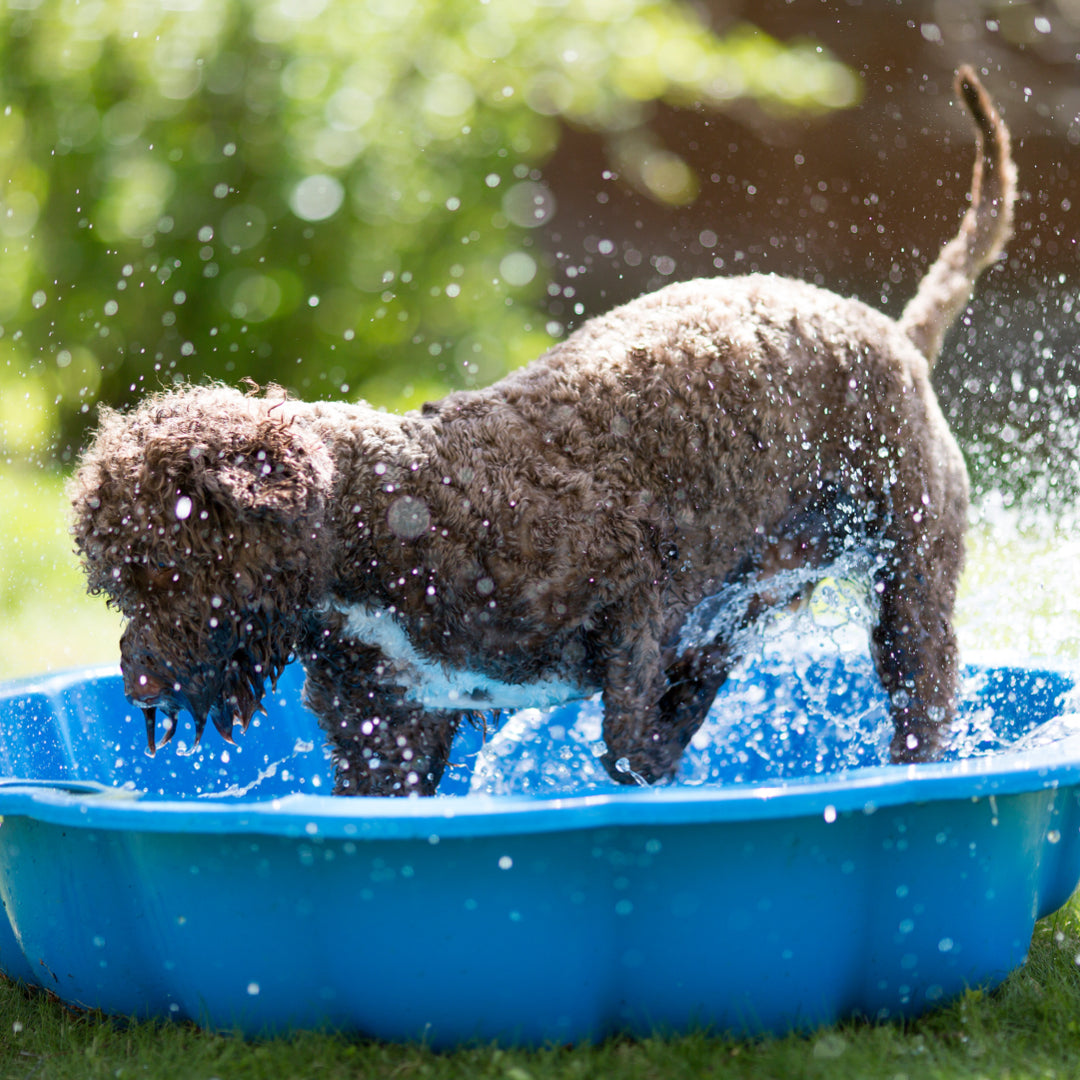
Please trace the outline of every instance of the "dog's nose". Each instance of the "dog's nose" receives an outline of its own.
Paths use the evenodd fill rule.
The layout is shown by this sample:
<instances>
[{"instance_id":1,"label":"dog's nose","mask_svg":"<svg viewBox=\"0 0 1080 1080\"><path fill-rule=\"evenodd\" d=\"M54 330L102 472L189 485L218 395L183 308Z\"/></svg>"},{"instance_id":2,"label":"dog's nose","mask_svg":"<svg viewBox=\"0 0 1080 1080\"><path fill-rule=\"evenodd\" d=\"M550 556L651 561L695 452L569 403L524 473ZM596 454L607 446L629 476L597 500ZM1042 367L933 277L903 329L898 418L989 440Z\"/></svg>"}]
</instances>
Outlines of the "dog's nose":
<instances>
[{"instance_id":1,"label":"dog's nose","mask_svg":"<svg viewBox=\"0 0 1080 1080\"><path fill-rule=\"evenodd\" d=\"M125 695L133 702L150 702L158 699L166 689L168 684L149 672L145 671L134 672L130 671L124 671Z\"/></svg>"},{"instance_id":2,"label":"dog's nose","mask_svg":"<svg viewBox=\"0 0 1080 1080\"><path fill-rule=\"evenodd\" d=\"M145 721L148 753L153 757L159 744L163 746L171 740L177 729L178 704L175 699L173 685L165 682L147 670L134 670L128 665L122 662L125 695L128 701L142 709ZM156 737L156 718L159 707L165 710L166 718L165 736L158 744Z\"/></svg>"}]
</instances>

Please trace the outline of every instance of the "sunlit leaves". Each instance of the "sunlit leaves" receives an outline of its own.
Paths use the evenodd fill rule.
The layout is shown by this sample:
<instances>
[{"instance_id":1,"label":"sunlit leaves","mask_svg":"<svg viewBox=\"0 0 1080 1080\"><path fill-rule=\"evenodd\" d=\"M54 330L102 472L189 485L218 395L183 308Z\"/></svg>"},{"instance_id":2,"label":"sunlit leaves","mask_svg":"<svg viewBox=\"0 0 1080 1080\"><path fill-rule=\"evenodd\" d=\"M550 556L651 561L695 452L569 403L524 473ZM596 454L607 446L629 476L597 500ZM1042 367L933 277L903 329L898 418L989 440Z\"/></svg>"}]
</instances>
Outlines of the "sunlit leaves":
<instances>
[{"instance_id":1,"label":"sunlit leaves","mask_svg":"<svg viewBox=\"0 0 1080 1080\"><path fill-rule=\"evenodd\" d=\"M108 243L122 243L127 240L140 240L153 237L158 230L177 179L175 172L167 164L148 155L138 156L133 154L116 160L111 168L94 221L99 237Z\"/></svg>"},{"instance_id":2,"label":"sunlit leaves","mask_svg":"<svg viewBox=\"0 0 1080 1080\"><path fill-rule=\"evenodd\" d=\"M0 321L11 350L0 374L0 389L40 400L45 419L33 435L0 439L10 452L43 447L55 426L77 438L94 397L124 400L179 377L276 380L307 396L361 394L397 407L495 377L540 351L558 329L543 314L546 259L535 238L559 213L540 170L568 124L605 138L622 181L671 206L692 202L700 183L690 166L648 126L656 103L722 108L746 98L771 111L820 110L852 104L858 87L851 72L813 45L781 43L742 24L714 34L695 10L674 0L175 0L43 0L0 13Z\"/></svg>"}]
</instances>

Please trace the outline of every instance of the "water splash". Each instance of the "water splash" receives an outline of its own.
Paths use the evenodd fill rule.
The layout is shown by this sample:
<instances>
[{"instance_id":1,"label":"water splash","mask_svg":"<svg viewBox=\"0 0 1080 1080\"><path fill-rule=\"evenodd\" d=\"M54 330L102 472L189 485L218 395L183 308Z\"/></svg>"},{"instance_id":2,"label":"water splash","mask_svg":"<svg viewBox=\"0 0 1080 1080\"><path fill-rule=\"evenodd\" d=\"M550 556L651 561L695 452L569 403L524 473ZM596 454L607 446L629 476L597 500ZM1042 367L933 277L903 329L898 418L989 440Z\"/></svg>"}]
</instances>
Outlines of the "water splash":
<instances>
[{"instance_id":1,"label":"water splash","mask_svg":"<svg viewBox=\"0 0 1080 1080\"><path fill-rule=\"evenodd\" d=\"M800 612L777 612L758 630L741 632L746 661L732 673L669 783L682 786L772 782L817 775L843 775L853 769L888 765L892 728L887 702L870 659L868 625L873 606L865 584L859 589L853 567L844 567L842 576L823 577ZM1059 516L1042 522L992 499L978 509L969 541L969 567L961 589L956 618L962 659L1008 664L1034 656L1066 666L1080 655L1080 623L1073 602L1080 585L1080 546ZM484 794L561 796L629 790L611 780L601 762L603 708L598 696L580 706L517 712L479 754L470 791ZM1037 678L1029 690L1044 700L1027 724L1006 720L1008 692L988 686L985 673L962 679L959 711L945 741L944 760L957 760L1002 752L1032 750L1080 734L1080 690L1060 693ZM732 620L732 604L703 605L686 637L691 642L720 629L724 619Z\"/></svg>"},{"instance_id":2,"label":"water splash","mask_svg":"<svg viewBox=\"0 0 1080 1080\"><path fill-rule=\"evenodd\" d=\"M748 630L752 637L760 632L758 627L745 627L746 613L756 596L768 594L813 608L814 624L820 627L839 628L850 625L864 626L869 622L874 605L869 587L870 577L881 561L860 547L845 553L826 567L807 566L783 570L764 579L753 579L727 586L718 594L705 598L690 612L679 634L678 651L701 647L721 636L730 640L736 639L741 649ZM783 605L772 609L767 617L772 624L783 624L786 612Z\"/></svg>"},{"instance_id":3,"label":"water splash","mask_svg":"<svg viewBox=\"0 0 1080 1080\"><path fill-rule=\"evenodd\" d=\"M858 636L828 637L815 645L806 637L805 617L793 617L784 628L771 628L761 640L757 657L735 670L685 752L671 784L691 787L723 783L749 783L834 772L887 763L892 729L886 701L865 651L850 651ZM515 714L479 754L469 790L489 795L538 794L555 796L628 790L610 779L596 751L602 747L603 707L598 695L581 705L548 710L531 709ZM761 674L783 668L784 676L762 679ZM851 701L863 703L853 710Z\"/></svg>"}]
</instances>

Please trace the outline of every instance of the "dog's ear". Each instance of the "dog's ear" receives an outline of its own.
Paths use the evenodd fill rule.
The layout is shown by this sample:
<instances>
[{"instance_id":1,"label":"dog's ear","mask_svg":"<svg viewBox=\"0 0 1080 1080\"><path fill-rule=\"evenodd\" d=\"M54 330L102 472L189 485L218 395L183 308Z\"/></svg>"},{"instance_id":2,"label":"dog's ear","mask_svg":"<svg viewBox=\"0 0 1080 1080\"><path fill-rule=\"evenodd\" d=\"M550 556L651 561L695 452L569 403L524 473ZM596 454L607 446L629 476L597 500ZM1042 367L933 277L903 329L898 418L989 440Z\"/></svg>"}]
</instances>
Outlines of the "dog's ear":
<instances>
[{"instance_id":1,"label":"dog's ear","mask_svg":"<svg viewBox=\"0 0 1080 1080\"><path fill-rule=\"evenodd\" d=\"M214 459L199 463L202 483L207 493L233 505L238 511L263 516L292 518L320 511L328 494L332 473L331 458L325 447L309 433L290 424L272 418L257 423L224 446L208 452Z\"/></svg>"}]
</instances>

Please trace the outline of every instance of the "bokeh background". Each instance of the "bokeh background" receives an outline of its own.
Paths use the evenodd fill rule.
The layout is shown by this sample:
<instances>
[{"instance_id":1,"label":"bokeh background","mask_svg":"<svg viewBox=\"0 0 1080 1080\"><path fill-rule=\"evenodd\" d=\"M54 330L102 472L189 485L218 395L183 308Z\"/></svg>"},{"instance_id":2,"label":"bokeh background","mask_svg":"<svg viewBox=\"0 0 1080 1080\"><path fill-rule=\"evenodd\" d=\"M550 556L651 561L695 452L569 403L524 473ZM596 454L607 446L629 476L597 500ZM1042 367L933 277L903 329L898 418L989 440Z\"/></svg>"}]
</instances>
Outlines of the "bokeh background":
<instances>
[{"instance_id":1,"label":"bokeh background","mask_svg":"<svg viewBox=\"0 0 1080 1080\"><path fill-rule=\"evenodd\" d=\"M980 504L1051 514L1035 527L1060 553L1079 488L1080 4L978 0L838 0L793 4L775 0L21 0L0 5L0 675L116 657L116 618L83 596L67 533L62 484L102 402L122 407L175 380L276 381L303 397L363 398L392 409L410 408L456 387L485 384L537 354L591 315L663 283L703 274L761 271L798 275L897 313L965 209L973 135L950 89L958 62L981 69L1013 132L1023 194L1009 256L987 276L934 374L944 407L966 450Z\"/></svg>"}]
</instances>

